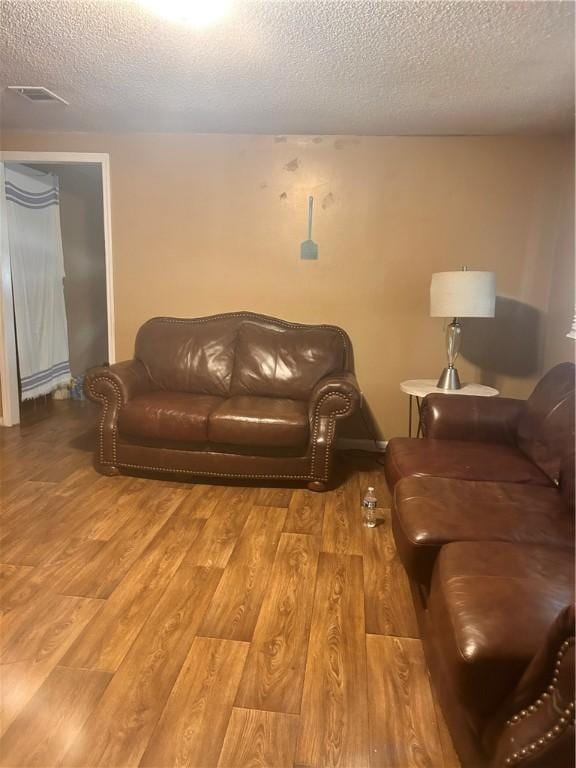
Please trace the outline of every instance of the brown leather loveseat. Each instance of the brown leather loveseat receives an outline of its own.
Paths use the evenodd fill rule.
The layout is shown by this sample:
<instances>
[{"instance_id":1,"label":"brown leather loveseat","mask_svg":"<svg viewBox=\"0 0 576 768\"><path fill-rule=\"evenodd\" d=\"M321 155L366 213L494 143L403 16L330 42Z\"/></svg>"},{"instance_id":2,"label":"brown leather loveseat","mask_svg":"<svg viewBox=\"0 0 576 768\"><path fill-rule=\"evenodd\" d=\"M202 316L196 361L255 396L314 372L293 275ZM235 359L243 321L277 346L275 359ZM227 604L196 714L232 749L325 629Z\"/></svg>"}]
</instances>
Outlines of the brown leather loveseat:
<instances>
[{"instance_id":1,"label":"brown leather loveseat","mask_svg":"<svg viewBox=\"0 0 576 768\"><path fill-rule=\"evenodd\" d=\"M522 768L567 768L574 763L574 365L562 364L546 374L527 401L498 398L469 398L456 395L431 395L423 401L422 415L423 440L393 439L388 445L385 463L386 475L393 492L392 525L398 553L409 577L430 673L464 768L518 766Z\"/></svg>"},{"instance_id":2,"label":"brown leather loveseat","mask_svg":"<svg viewBox=\"0 0 576 768\"><path fill-rule=\"evenodd\" d=\"M86 396L102 405L96 456L96 469L105 474L146 471L176 473L189 476L306 482L312 490L324 490L329 482L335 443L337 421L353 413L361 400L353 369L353 355L350 341L343 329L326 325L303 325L247 312L238 312L194 319L154 318L143 325L137 334L134 359L91 371L85 381Z\"/></svg>"}]
</instances>

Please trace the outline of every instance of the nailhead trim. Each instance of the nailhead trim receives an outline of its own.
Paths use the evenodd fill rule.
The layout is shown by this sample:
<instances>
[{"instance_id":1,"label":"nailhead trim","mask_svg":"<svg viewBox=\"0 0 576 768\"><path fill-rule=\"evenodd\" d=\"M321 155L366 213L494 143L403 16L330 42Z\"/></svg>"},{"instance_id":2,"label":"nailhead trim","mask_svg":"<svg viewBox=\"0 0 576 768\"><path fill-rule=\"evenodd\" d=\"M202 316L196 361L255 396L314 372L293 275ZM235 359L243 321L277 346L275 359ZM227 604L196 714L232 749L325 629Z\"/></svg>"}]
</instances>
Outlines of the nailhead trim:
<instances>
[{"instance_id":1,"label":"nailhead trim","mask_svg":"<svg viewBox=\"0 0 576 768\"><path fill-rule=\"evenodd\" d=\"M562 715L554 726L542 736L521 748L505 760L505 765L509 766L518 764L527 757L535 753L540 748L557 738L566 728L569 724L574 723L574 716L575 702L570 702L567 708L563 710ZM557 654L551 683L536 701L526 709L522 710L510 718L506 723L506 727L512 727L538 710L556 689L558 681L558 675L564 655L574 641L564 640Z\"/></svg>"},{"instance_id":2,"label":"nailhead trim","mask_svg":"<svg viewBox=\"0 0 576 768\"><path fill-rule=\"evenodd\" d=\"M230 473L177 469L122 463L118 463L117 466L125 468L167 472L173 472L191 475L253 479L266 479L273 478L299 480L318 480L324 482L328 482L329 450L334 436L337 416L348 412L352 404L352 400L343 394L333 392L325 395L320 399L315 410L315 427L313 439L313 445L310 475L296 475L269 473L263 474ZM331 412L330 417L326 454L324 465L324 476L318 477L315 472L315 460L319 427L318 413L323 402L330 397L337 397L346 401L346 407Z\"/></svg>"},{"instance_id":3,"label":"nailhead trim","mask_svg":"<svg viewBox=\"0 0 576 768\"><path fill-rule=\"evenodd\" d=\"M325 324L316 325L312 324L303 324L286 321L270 316L247 312L235 312L231 313L222 313L201 318L185 318L157 317L149 319L142 327L149 323L160 322L171 324L204 324L215 320L233 318L252 320L258 321L259 320L269 321L282 327L294 329L321 329L335 331L339 334L342 339L347 358L350 358L350 347L349 338L342 329L337 326Z\"/></svg>"},{"instance_id":4,"label":"nailhead trim","mask_svg":"<svg viewBox=\"0 0 576 768\"><path fill-rule=\"evenodd\" d=\"M108 398L103 394L96 391L95 386L97 382L104 381L111 385L117 397L118 407L122 407L124 403L121 390L117 383L109 376L102 375L88 380L88 391L93 398L103 404L103 410L98 429L99 437L99 458L102 465L155 471L174 472L205 476L259 479L273 478L328 481L330 456L330 449L334 438L337 418L351 411L352 399L343 393L335 392L329 392L322 396L316 405L314 416L313 438L311 460L311 473L307 475L263 474L226 473L176 469L121 463L117 462L117 427L115 423L112 429L112 461L106 460L104 456L104 430L109 404ZM324 459L323 474L318 476L316 470L318 447L317 441L320 424L319 412L323 403L328 399L335 397L341 399L345 404L342 408L334 410L329 414L328 433ZM166 321L173 321L168 317ZM184 320L180 322L190 322Z\"/></svg>"},{"instance_id":5,"label":"nailhead trim","mask_svg":"<svg viewBox=\"0 0 576 768\"><path fill-rule=\"evenodd\" d=\"M323 480L311 475L300 475L278 474L273 473L269 474L256 474L217 472L159 467L147 465L141 465L118 462L117 467L171 473L175 473L191 475L219 477L226 477L243 479L282 479L305 480L313 481L314 480Z\"/></svg>"},{"instance_id":6,"label":"nailhead trim","mask_svg":"<svg viewBox=\"0 0 576 768\"><path fill-rule=\"evenodd\" d=\"M106 382L112 386L117 398L118 408L124 404L121 390L116 381L109 376L103 375L88 380L88 390L92 398L102 403L103 407L102 415L98 426L99 442L99 458L101 464L111 464L104 457L104 428L109 405L109 401L105 394L97 392L95 388L96 383L101 381ZM117 453L117 428L115 423L112 429L112 465L116 465Z\"/></svg>"},{"instance_id":7,"label":"nailhead trim","mask_svg":"<svg viewBox=\"0 0 576 768\"><path fill-rule=\"evenodd\" d=\"M314 423L312 441L311 472L313 476L316 474L316 459L318 444L318 435L320 427L320 418L319 413L322 405L327 399L335 397L343 400L345 404L342 408L332 411L329 416L328 434L324 460L323 475L322 479L325 483L328 479L330 456L330 450L334 437L336 426L336 421L338 417L350 412L352 405L352 399L348 396L342 393L336 392L329 392L321 397L316 406L314 414Z\"/></svg>"}]
</instances>

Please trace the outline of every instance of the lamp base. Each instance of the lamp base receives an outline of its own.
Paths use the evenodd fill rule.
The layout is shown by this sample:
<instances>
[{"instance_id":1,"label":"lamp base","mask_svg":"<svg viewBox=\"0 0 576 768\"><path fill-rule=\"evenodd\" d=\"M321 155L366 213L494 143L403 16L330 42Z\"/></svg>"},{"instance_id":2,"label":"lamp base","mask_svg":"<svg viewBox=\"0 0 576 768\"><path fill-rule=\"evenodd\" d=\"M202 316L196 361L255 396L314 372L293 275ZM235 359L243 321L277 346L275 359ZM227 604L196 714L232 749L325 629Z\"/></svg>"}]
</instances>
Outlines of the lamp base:
<instances>
[{"instance_id":1,"label":"lamp base","mask_svg":"<svg viewBox=\"0 0 576 768\"><path fill-rule=\"evenodd\" d=\"M446 390L457 390L461 388L461 385L458 372L456 368L452 366L450 366L444 369L438 381L437 386L438 388Z\"/></svg>"}]
</instances>

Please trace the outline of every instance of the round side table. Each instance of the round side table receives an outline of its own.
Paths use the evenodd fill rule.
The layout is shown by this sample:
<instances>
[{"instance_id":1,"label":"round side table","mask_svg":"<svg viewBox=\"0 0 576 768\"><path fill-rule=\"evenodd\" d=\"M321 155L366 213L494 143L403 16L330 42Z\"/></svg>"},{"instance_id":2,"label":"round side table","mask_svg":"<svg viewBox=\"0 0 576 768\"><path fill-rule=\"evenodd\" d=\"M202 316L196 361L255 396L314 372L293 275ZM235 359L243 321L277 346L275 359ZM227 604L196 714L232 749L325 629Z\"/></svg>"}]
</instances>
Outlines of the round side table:
<instances>
[{"instance_id":1,"label":"round side table","mask_svg":"<svg viewBox=\"0 0 576 768\"><path fill-rule=\"evenodd\" d=\"M421 432L421 401L427 394L436 393L451 395L474 395L478 396L491 397L499 395L499 391L491 387L475 383L463 384L461 388L457 390L446 390L438 388L436 379L418 379L414 380L408 380L401 382L400 387L401 391L409 395L409 416L408 427L409 437L412 437L413 398L416 400L418 415L418 423L416 437L419 437Z\"/></svg>"}]
</instances>

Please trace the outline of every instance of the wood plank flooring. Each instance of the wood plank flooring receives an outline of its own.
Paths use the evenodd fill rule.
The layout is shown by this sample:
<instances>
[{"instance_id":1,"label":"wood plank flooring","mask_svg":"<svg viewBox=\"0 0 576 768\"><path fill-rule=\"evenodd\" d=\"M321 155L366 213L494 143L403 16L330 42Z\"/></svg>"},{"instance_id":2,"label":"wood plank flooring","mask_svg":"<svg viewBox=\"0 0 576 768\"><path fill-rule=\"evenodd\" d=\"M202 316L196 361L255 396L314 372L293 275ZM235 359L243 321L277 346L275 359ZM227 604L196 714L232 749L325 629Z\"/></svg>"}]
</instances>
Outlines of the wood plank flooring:
<instances>
[{"instance_id":1,"label":"wood plank flooring","mask_svg":"<svg viewBox=\"0 0 576 768\"><path fill-rule=\"evenodd\" d=\"M339 489L321 495L303 489L189 484L167 480L100 476L92 469L91 454L97 410L89 403L57 402L46 419L0 432L0 767L193 768L458 768L458 763L429 682L406 577L396 555L390 525L389 496L380 467L366 462L351 464ZM361 492L374 484L381 504L378 527L363 529L360 512Z\"/></svg>"}]
</instances>

